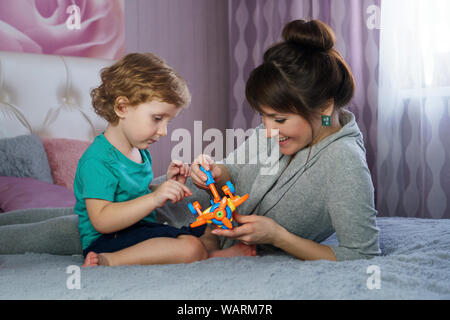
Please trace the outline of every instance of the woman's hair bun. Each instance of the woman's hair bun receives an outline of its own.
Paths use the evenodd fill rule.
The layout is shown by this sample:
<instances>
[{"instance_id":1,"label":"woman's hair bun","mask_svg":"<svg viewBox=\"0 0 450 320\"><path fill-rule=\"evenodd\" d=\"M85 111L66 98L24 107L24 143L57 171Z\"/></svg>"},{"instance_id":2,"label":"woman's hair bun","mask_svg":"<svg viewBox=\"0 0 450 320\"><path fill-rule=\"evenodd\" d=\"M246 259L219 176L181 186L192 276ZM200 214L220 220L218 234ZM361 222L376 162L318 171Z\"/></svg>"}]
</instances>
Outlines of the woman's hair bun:
<instances>
[{"instance_id":1,"label":"woman's hair bun","mask_svg":"<svg viewBox=\"0 0 450 320\"><path fill-rule=\"evenodd\" d=\"M289 43L294 43L303 47L319 51L327 52L334 47L335 37L333 30L328 26L320 21L316 20L304 21L306 20L294 20L285 26L282 32L283 40Z\"/></svg>"}]
</instances>

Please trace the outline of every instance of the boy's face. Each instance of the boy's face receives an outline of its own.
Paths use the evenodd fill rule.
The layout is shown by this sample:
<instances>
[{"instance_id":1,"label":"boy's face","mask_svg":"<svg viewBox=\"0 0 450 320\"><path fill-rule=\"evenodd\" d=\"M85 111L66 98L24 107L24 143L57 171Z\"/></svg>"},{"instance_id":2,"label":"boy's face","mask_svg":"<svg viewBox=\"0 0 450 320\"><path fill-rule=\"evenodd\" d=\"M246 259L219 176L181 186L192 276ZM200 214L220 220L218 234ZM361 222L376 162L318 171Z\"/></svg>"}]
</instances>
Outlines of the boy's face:
<instances>
[{"instance_id":1,"label":"boy's face","mask_svg":"<svg viewBox=\"0 0 450 320\"><path fill-rule=\"evenodd\" d=\"M163 136L167 136L167 128L168 122L178 115L182 109L168 103L153 100L153 101L142 103L136 106L128 106L126 114L121 120L121 124L123 131L131 145L139 149L147 149L149 145L158 141Z\"/></svg>"}]
</instances>

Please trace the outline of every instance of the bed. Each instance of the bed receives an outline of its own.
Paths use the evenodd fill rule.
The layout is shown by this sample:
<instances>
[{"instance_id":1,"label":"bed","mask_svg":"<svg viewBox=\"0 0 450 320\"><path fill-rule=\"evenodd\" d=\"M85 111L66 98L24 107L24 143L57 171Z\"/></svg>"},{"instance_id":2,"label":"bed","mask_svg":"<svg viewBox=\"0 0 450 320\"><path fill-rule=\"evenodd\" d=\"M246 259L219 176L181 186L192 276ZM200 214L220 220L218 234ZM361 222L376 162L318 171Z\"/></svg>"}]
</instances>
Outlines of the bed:
<instances>
[{"instance_id":1,"label":"bed","mask_svg":"<svg viewBox=\"0 0 450 320\"><path fill-rule=\"evenodd\" d=\"M335 262L323 261L300 261L286 254L272 253L255 257L215 258L189 264L168 265L80 268L83 261L81 254L52 254L30 248L26 251L0 255L0 299L178 299L185 300L208 299L246 300L263 299L269 300L334 299L450 299L450 219L439 220L393 217L377 218L380 231L380 244L383 255L369 260ZM99 81L99 70L113 61L97 59L0 52L0 216L18 217L37 211L49 211L73 206L74 200L72 184L78 159L95 136L105 128L106 123L91 111L89 92ZM169 206L159 214L159 220L179 226L190 222L190 216L181 212L171 212ZM323 243L336 244L337 239L333 235ZM17 225L27 223L17 218Z\"/></svg>"}]
</instances>

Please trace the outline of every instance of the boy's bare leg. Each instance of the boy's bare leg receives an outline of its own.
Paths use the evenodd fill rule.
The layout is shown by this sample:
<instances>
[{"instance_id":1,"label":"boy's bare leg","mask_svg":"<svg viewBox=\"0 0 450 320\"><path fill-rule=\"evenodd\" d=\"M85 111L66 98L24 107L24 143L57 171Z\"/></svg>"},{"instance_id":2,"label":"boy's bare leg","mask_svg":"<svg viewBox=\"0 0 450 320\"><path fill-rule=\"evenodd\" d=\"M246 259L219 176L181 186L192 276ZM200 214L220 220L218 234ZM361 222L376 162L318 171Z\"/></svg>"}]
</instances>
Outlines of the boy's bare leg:
<instances>
[{"instance_id":1,"label":"boy's bare leg","mask_svg":"<svg viewBox=\"0 0 450 320\"><path fill-rule=\"evenodd\" d=\"M172 238L162 237L149 239L128 248L123 249L119 251L111 253L88 253L85 262L83 266L107 265L111 266L120 265L136 265L165 264L188 263L205 259L209 256L202 242L196 237L188 235L180 235L178 238Z\"/></svg>"},{"instance_id":2,"label":"boy's bare leg","mask_svg":"<svg viewBox=\"0 0 450 320\"><path fill-rule=\"evenodd\" d=\"M162 237L149 239L133 246L113 253L97 253L91 252L87 254L83 267L89 266L108 265L112 266L117 265L131 265L140 264L144 265L157 264L188 263L214 257L254 256L256 256L256 246L252 245L247 245L241 242L229 248L220 250L219 245L218 238L211 233L211 229L208 225L203 235L199 238L187 235L182 235L176 238L170 238Z\"/></svg>"}]
</instances>

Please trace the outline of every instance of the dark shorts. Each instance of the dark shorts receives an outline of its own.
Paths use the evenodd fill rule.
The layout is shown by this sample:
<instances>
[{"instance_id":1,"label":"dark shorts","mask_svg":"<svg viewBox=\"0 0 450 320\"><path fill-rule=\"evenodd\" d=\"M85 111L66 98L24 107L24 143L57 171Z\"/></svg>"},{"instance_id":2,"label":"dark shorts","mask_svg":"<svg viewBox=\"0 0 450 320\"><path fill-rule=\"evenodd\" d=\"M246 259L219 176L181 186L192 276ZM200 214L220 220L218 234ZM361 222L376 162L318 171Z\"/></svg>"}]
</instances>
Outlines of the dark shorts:
<instances>
[{"instance_id":1,"label":"dark shorts","mask_svg":"<svg viewBox=\"0 0 450 320\"><path fill-rule=\"evenodd\" d=\"M195 228L187 227L178 228L171 226L157 223L153 223L144 221L140 221L134 225L117 232L109 234L103 234L89 245L90 246L83 250L83 255L85 258L87 254L92 251L98 253L102 253L115 252L132 246L148 239L159 237L164 237L175 238L181 235L191 235L197 237L201 237L204 233L206 228L206 224Z\"/></svg>"}]
</instances>

